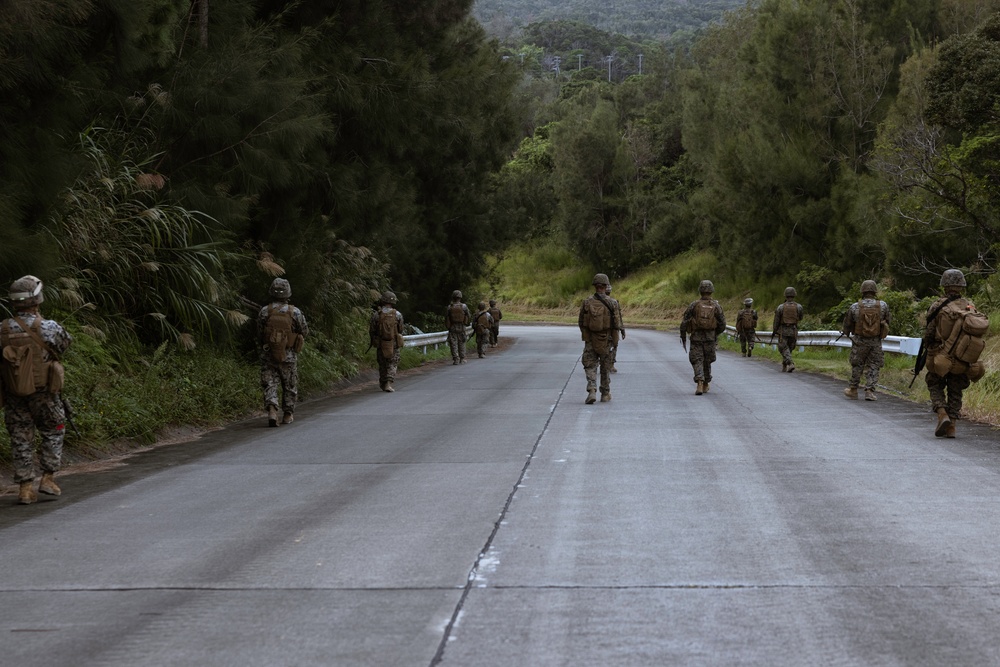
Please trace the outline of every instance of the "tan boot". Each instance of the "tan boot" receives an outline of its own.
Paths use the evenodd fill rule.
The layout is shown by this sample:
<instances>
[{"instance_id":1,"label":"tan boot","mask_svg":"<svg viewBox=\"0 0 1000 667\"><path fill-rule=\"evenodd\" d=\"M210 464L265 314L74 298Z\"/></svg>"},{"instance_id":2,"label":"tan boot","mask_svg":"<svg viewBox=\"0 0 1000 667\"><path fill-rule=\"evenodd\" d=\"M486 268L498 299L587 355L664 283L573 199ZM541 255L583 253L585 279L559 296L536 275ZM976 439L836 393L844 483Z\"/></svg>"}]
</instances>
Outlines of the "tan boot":
<instances>
[{"instance_id":1,"label":"tan boot","mask_svg":"<svg viewBox=\"0 0 1000 667\"><path fill-rule=\"evenodd\" d=\"M603 402L609 402L612 400L610 392L605 392L607 393L602 393L600 401Z\"/></svg>"},{"instance_id":2,"label":"tan boot","mask_svg":"<svg viewBox=\"0 0 1000 667\"><path fill-rule=\"evenodd\" d=\"M956 429L957 419L951 419L946 427L944 437L947 438L955 438L956 434Z\"/></svg>"},{"instance_id":3,"label":"tan boot","mask_svg":"<svg viewBox=\"0 0 1000 667\"><path fill-rule=\"evenodd\" d=\"M703 383L703 393L709 393L710 383L706 381L706 382Z\"/></svg>"},{"instance_id":4,"label":"tan boot","mask_svg":"<svg viewBox=\"0 0 1000 667\"><path fill-rule=\"evenodd\" d=\"M289 412L284 412L281 424L291 424L294 420L293 413Z\"/></svg>"},{"instance_id":5,"label":"tan boot","mask_svg":"<svg viewBox=\"0 0 1000 667\"><path fill-rule=\"evenodd\" d=\"M596 393L595 389L588 390L588 395L585 401L586 404L593 404L597 402Z\"/></svg>"},{"instance_id":6,"label":"tan boot","mask_svg":"<svg viewBox=\"0 0 1000 667\"><path fill-rule=\"evenodd\" d=\"M267 410L268 414L268 425L271 427L275 427L278 425L277 408L274 406L268 406Z\"/></svg>"},{"instance_id":7,"label":"tan boot","mask_svg":"<svg viewBox=\"0 0 1000 667\"><path fill-rule=\"evenodd\" d=\"M787 372L788 362L787 362L783 360L782 363L782 367L781 371L783 372Z\"/></svg>"},{"instance_id":8,"label":"tan boot","mask_svg":"<svg viewBox=\"0 0 1000 667\"><path fill-rule=\"evenodd\" d=\"M704 392L704 383L701 381L697 381L695 395L702 395Z\"/></svg>"},{"instance_id":9,"label":"tan boot","mask_svg":"<svg viewBox=\"0 0 1000 667\"><path fill-rule=\"evenodd\" d=\"M936 411L938 417L938 421L935 433L935 437L944 437L950 426L953 431L953 426L945 408L938 408Z\"/></svg>"},{"instance_id":10,"label":"tan boot","mask_svg":"<svg viewBox=\"0 0 1000 667\"><path fill-rule=\"evenodd\" d=\"M395 391L393 387L393 383L391 380L386 382L384 388L383 386L383 391L388 392L386 393L391 393Z\"/></svg>"},{"instance_id":11,"label":"tan boot","mask_svg":"<svg viewBox=\"0 0 1000 667\"><path fill-rule=\"evenodd\" d=\"M37 499L37 495L34 489L34 480L30 480L28 481L23 481L20 483L18 499L18 504L26 505L34 503Z\"/></svg>"},{"instance_id":12,"label":"tan boot","mask_svg":"<svg viewBox=\"0 0 1000 667\"><path fill-rule=\"evenodd\" d=\"M792 373L795 369L795 367L794 362L789 362L787 370L787 372Z\"/></svg>"},{"instance_id":13,"label":"tan boot","mask_svg":"<svg viewBox=\"0 0 1000 667\"><path fill-rule=\"evenodd\" d=\"M844 395L849 399L858 399L858 387L850 386L844 390Z\"/></svg>"},{"instance_id":14,"label":"tan boot","mask_svg":"<svg viewBox=\"0 0 1000 667\"><path fill-rule=\"evenodd\" d=\"M38 490L41 493L54 496L58 496L61 495L61 490L54 480L54 473L51 472L47 472L42 475Z\"/></svg>"},{"instance_id":15,"label":"tan boot","mask_svg":"<svg viewBox=\"0 0 1000 667\"><path fill-rule=\"evenodd\" d=\"M869 388L865 389L864 399L867 401L876 401L877 397L875 391Z\"/></svg>"}]
</instances>

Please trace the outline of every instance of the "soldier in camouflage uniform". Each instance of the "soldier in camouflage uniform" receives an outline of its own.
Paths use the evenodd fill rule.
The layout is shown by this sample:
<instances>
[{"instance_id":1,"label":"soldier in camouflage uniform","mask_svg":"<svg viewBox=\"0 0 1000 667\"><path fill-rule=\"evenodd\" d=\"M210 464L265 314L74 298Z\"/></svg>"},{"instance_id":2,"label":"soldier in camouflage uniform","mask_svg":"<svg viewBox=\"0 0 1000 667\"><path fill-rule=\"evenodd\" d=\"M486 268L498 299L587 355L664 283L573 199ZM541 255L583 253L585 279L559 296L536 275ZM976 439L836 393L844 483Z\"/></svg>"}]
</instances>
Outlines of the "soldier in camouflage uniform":
<instances>
[{"instance_id":1,"label":"soldier in camouflage uniform","mask_svg":"<svg viewBox=\"0 0 1000 667\"><path fill-rule=\"evenodd\" d=\"M479 358L485 358L485 349L489 344L493 323L493 319L488 309L485 300L478 303L478 311L473 320L473 325L476 337L477 345L477 353Z\"/></svg>"},{"instance_id":2,"label":"soldier in camouflage uniform","mask_svg":"<svg viewBox=\"0 0 1000 667\"><path fill-rule=\"evenodd\" d=\"M736 330L737 336L740 342L742 356L751 357L755 342L756 336L756 329L758 321L758 312L752 307L753 303L753 298L745 298L743 304L745 307L738 312L736 320Z\"/></svg>"},{"instance_id":3,"label":"soldier in camouflage uniform","mask_svg":"<svg viewBox=\"0 0 1000 667\"><path fill-rule=\"evenodd\" d=\"M60 359L72 342L71 336L56 322L42 317L38 306L43 302L42 283L38 278L29 275L16 280L11 286L9 295L16 315L0 323L0 345L4 353L0 361L1 397L0 404L5 404L5 425L10 437L14 468L14 481L19 484L18 504L30 504L38 500L35 489L34 446L35 430L40 434L39 461L42 475L37 492L58 497L62 491L53 479L61 464L66 415L60 395L62 378ZM34 369L25 381L32 387L26 392L15 392L21 378L18 351L30 348Z\"/></svg>"},{"instance_id":4,"label":"soldier in camouflage uniform","mask_svg":"<svg viewBox=\"0 0 1000 667\"><path fill-rule=\"evenodd\" d=\"M935 365L934 361L937 356L945 353L942 329L950 330L952 324L941 321L946 319L945 309L963 310L974 307L970 301L964 297L963 292L967 284L963 272L957 269L949 269L943 272L939 285L944 288L945 294L928 308L923 341L927 353L925 381L932 401L932 407L938 418L934 436L941 437L954 438L956 433L956 424L960 416L963 404L963 392L970 386L972 379L968 373L956 373L948 372L942 375L934 371Z\"/></svg>"},{"instance_id":5,"label":"soldier in camouflage uniform","mask_svg":"<svg viewBox=\"0 0 1000 667\"><path fill-rule=\"evenodd\" d=\"M682 345L686 345L686 336L690 333L689 361L693 369L697 395L708 393L712 379L711 365L716 359L717 336L726 330L725 318L721 305L713 299L714 285L711 280L702 280L699 286L700 299L691 303L684 312L681 323L681 337Z\"/></svg>"},{"instance_id":6,"label":"soldier in camouflage uniform","mask_svg":"<svg viewBox=\"0 0 1000 667\"><path fill-rule=\"evenodd\" d=\"M498 343L499 329L499 323L502 318L502 313L495 300L489 300L489 311L494 323L490 331L489 342L491 347L496 347Z\"/></svg>"},{"instance_id":7,"label":"soldier in camouflage uniform","mask_svg":"<svg viewBox=\"0 0 1000 667\"><path fill-rule=\"evenodd\" d=\"M803 314L803 307L794 301L796 294L795 288L787 287L784 293L785 302L776 308L772 330L773 334L778 336L778 348L782 358L782 372L792 372L796 369L792 357L792 351L796 345L799 321L801 321Z\"/></svg>"},{"instance_id":8,"label":"soldier in camouflage uniform","mask_svg":"<svg viewBox=\"0 0 1000 667\"><path fill-rule=\"evenodd\" d=\"M445 323L448 334L447 338L453 360L453 365L466 364L466 343L467 337L466 328L471 322L471 313L467 305L462 302L462 291L456 290L452 294L452 301L446 310Z\"/></svg>"},{"instance_id":9,"label":"soldier in camouflage uniform","mask_svg":"<svg viewBox=\"0 0 1000 667\"><path fill-rule=\"evenodd\" d=\"M850 337L852 342L850 361L852 372L849 386L844 392L848 399L857 399L859 386L863 375L865 384L865 400L876 401L875 388L879 378L880 369L884 366L883 339L888 334L891 315L887 303L876 298L877 286L874 280L865 280L861 286L862 299L851 305L845 317L841 331Z\"/></svg>"},{"instance_id":10,"label":"soldier in camouflage uniform","mask_svg":"<svg viewBox=\"0 0 1000 667\"><path fill-rule=\"evenodd\" d=\"M278 388L281 387L282 424L292 424L297 397L297 357L308 334L308 327L305 317L298 308L290 304L291 288L288 279L276 278L269 288L271 303L261 308L258 317L258 340L260 345L261 383L264 390L264 401L270 427L278 426Z\"/></svg>"},{"instance_id":11,"label":"soldier in camouflage uniform","mask_svg":"<svg viewBox=\"0 0 1000 667\"><path fill-rule=\"evenodd\" d=\"M617 351L620 340L624 340L626 335L622 317L620 304L615 298L611 297L612 286L609 284L606 293L614 308L614 313L615 321L618 327L613 333L612 340L610 358L610 373L618 373L616 366Z\"/></svg>"},{"instance_id":12,"label":"soldier in camouflage uniform","mask_svg":"<svg viewBox=\"0 0 1000 667\"><path fill-rule=\"evenodd\" d=\"M398 297L391 291L385 291L381 296L378 310L372 313L369 324L370 345L376 349L376 355L379 371L379 386L382 391L390 393L394 392L393 385L397 371L403 342L402 338L404 329L403 316L395 307Z\"/></svg>"},{"instance_id":13,"label":"soldier in camouflage uniform","mask_svg":"<svg viewBox=\"0 0 1000 667\"><path fill-rule=\"evenodd\" d=\"M582 359L587 385L588 395L584 403L591 404L596 403L597 377L598 366L600 370L600 380L601 402L611 402L610 384L611 342L614 331L618 328L615 318L613 305L605 293L610 283L606 274L599 273L594 276L592 283L595 288L595 293L582 302L578 322L582 338L585 344Z\"/></svg>"}]
</instances>

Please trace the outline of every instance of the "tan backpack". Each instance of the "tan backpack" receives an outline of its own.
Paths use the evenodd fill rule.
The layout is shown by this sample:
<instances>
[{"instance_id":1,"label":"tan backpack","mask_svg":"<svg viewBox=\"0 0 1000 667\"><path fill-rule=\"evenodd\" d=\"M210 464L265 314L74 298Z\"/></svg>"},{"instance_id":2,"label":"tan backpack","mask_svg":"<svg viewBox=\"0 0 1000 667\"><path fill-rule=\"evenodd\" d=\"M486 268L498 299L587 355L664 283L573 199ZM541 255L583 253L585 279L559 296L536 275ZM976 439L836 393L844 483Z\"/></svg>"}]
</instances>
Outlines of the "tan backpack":
<instances>
[{"instance_id":1,"label":"tan backpack","mask_svg":"<svg viewBox=\"0 0 1000 667\"><path fill-rule=\"evenodd\" d=\"M785 302L782 307L781 322L782 325L797 325L799 321L798 308L798 304L794 302Z\"/></svg>"},{"instance_id":2,"label":"tan backpack","mask_svg":"<svg viewBox=\"0 0 1000 667\"><path fill-rule=\"evenodd\" d=\"M393 355L397 346L402 348L401 336L398 331L396 312L394 309L384 309L379 312L378 328L380 348L384 356L389 357Z\"/></svg>"},{"instance_id":3,"label":"tan backpack","mask_svg":"<svg viewBox=\"0 0 1000 667\"><path fill-rule=\"evenodd\" d=\"M448 327L456 329L465 325L465 312L464 305L460 302L450 304L448 311Z\"/></svg>"},{"instance_id":4,"label":"tan backpack","mask_svg":"<svg viewBox=\"0 0 1000 667\"><path fill-rule=\"evenodd\" d=\"M690 319L692 331L702 330L705 331L710 330L714 331L716 327L716 301L703 299L695 303L694 310L691 321Z\"/></svg>"},{"instance_id":5,"label":"tan backpack","mask_svg":"<svg viewBox=\"0 0 1000 667\"><path fill-rule=\"evenodd\" d=\"M594 296L589 301L587 309L588 315L586 321L588 329L592 332L605 332L612 328L611 322L612 318L610 308Z\"/></svg>"},{"instance_id":6,"label":"tan backpack","mask_svg":"<svg viewBox=\"0 0 1000 667\"><path fill-rule=\"evenodd\" d=\"M475 327L477 335L484 335L488 334L491 326L488 311L484 311L476 315L476 325Z\"/></svg>"},{"instance_id":7,"label":"tan backpack","mask_svg":"<svg viewBox=\"0 0 1000 667\"><path fill-rule=\"evenodd\" d=\"M883 334L881 302L877 301L872 305L866 305L859 303L858 315L855 323L854 332L857 336L870 338L875 337L884 338L887 333L887 328L884 336Z\"/></svg>"},{"instance_id":8,"label":"tan backpack","mask_svg":"<svg viewBox=\"0 0 1000 667\"><path fill-rule=\"evenodd\" d=\"M293 322L292 311L290 306L283 312L273 305L270 305L268 318L264 330L264 340L269 349L272 361L281 362L285 360L287 350L296 346L296 337L293 333Z\"/></svg>"},{"instance_id":9,"label":"tan backpack","mask_svg":"<svg viewBox=\"0 0 1000 667\"><path fill-rule=\"evenodd\" d=\"M44 343L40 333L42 317L37 317L29 328L21 319L16 320L21 330L16 332L11 331L10 320L5 320L0 327L0 346L2 346L2 361L0 361L0 374L5 392L18 397L24 397L49 388L49 376L51 364L46 358ZM61 386L53 391L57 392L61 390Z\"/></svg>"},{"instance_id":10,"label":"tan backpack","mask_svg":"<svg viewBox=\"0 0 1000 667\"><path fill-rule=\"evenodd\" d=\"M754 314L752 309L745 309L740 311L738 316L738 320L741 330L747 331L755 329Z\"/></svg>"}]
</instances>

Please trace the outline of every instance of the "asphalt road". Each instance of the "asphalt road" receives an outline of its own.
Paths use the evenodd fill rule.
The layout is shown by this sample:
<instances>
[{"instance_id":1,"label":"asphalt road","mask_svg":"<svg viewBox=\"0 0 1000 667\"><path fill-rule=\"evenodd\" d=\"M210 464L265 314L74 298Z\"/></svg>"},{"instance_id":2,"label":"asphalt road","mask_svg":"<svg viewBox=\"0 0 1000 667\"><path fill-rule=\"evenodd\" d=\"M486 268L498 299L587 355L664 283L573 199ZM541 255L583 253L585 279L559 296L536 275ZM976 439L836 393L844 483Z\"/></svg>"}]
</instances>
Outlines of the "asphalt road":
<instances>
[{"instance_id":1,"label":"asphalt road","mask_svg":"<svg viewBox=\"0 0 1000 667\"><path fill-rule=\"evenodd\" d=\"M775 363L721 353L709 395L695 396L690 367L674 333L632 330L621 346L612 402L587 405L578 332L571 328L503 326L502 335L517 339L508 350L460 366L442 365L398 378L394 395L370 389L301 406L294 424L270 430L262 418L137 456L116 470L61 478L64 496L26 507L0 497L0 657L12 666L317 665L582 666L593 665L1000 665L1000 437L988 428L961 422L957 440L936 439L929 409L883 395L876 403L844 400L841 382L800 373L782 374Z\"/></svg>"}]
</instances>

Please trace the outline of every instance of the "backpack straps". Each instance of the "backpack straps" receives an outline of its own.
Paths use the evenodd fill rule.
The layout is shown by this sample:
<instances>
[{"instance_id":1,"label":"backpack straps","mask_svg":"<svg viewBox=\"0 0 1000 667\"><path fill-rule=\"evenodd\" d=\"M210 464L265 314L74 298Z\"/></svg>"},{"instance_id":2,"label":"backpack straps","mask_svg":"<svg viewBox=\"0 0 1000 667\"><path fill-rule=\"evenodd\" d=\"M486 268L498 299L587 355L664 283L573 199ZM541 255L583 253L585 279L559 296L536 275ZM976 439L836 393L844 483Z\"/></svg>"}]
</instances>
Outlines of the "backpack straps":
<instances>
[{"instance_id":1,"label":"backpack straps","mask_svg":"<svg viewBox=\"0 0 1000 667\"><path fill-rule=\"evenodd\" d=\"M40 329L41 321L41 316L39 315L35 322L36 328L32 328L27 326L24 321L15 315L13 318L22 330L26 333L38 344L46 351L50 354L55 361L60 361L59 356L41 337L37 330Z\"/></svg>"},{"instance_id":2,"label":"backpack straps","mask_svg":"<svg viewBox=\"0 0 1000 667\"><path fill-rule=\"evenodd\" d=\"M610 302L605 299L607 298L603 295L595 292L595 297L608 309L610 317L610 322L611 324L610 329L614 330L619 328L616 321L614 309Z\"/></svg>"}]
</instances>

